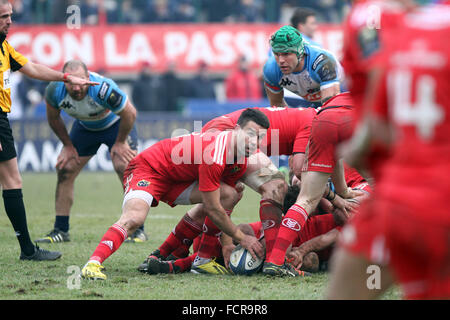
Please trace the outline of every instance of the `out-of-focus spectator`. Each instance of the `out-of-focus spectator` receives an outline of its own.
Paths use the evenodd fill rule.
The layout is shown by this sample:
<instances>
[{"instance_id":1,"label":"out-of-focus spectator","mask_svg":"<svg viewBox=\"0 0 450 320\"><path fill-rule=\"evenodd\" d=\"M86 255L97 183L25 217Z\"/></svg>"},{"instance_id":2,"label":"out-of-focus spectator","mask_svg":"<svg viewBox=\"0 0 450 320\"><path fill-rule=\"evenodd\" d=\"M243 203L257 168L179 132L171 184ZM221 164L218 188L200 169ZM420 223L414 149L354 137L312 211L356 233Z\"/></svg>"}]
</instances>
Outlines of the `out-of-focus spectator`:
<instances>
[{"instance_id":1,"label":"out-of-focus spectator","mask_svg":"<svg viewBox=\"0 0 450 320\"><path fill-rule=\"evenodd\" d=\"M195 22L196 18L196 11L194 6L192 0L175 0L175 17L174 22L183 23L190 23Z\"/></svg>"},{"instance_id":2,"label":"out-of-focus spectator","mask_svg":"<svg viewBox=\"0 0 450 320\"><path fill-rule=\"evenodd\" d=\"M149 3L146 14L144 20L145 22L156 23L166 23L174 21L174 12L168 0L154 0Z\"/></svg>"},{"instance_id":3,"label":"out-of-focus spectator","mask_svg":"<svg viewBox=\"0 0 450 320\"><path fill-rule=\"evenodd\" d=\"M238 2L238 0L211 0L202 2L206 13L206 18L208 22L223 22L226 20L230 20L233 13L235 13Z\"/></svg>"},{"instance_id":4,"label":"out-of-focus spectator","mask_svg":"<svg viewBox=\"0 0 450 320\"><path fill-rule=\"evenodd\" d=\"M13 16L12 18L16 24L28 24L32 22L31 17L31 0L14 0L12 3L13 12Z\"/></svg>"},{"instance_id":5,"label":"out-of-focus spectator","mask_svg":"<svg viewBox=\"0 0 450 320\"><path fill-rule=\"evenodd\" d=\"M173 61L169 62L167 71L161 75L161 85L160 89L161 95L161 111L179 111L179 99L183 94L184 88L183 81L177 76L176 71L176 63Z\"/></svg>"},{"instance_id":6,"label":"out-of-focus spectator","mask_svg":"<svg viewBox=\"0 0 450 320\"><path fill-rule=\"evenodd\" d=\"M141 17L138 10L133 6L133 1L131 0L123 0L121 4L121 9L119 12L120 17L119 20L120 23L129 24L135 24L140 22L141 21Z\"/></svg>"},{"instance_id":7,"label":"out-of-focus spectator","mask_svg":"<svg viewBox=\"0 0 450 320\"><path fill-rule=\"evenodd\" d=\"M263 22L263 4L258 0L240 0L237 11L235 14L238 22Z\"/></svg>"},{"instance_id":8,"label":"out-of-focus spectator","mask_svg":"<svg viewBox=\"0 0 450 320\"><path fill-rule=\"evenodd\" d=\"M187 89L185 93L185 97L195 98L212 99L216 99L216 96L214 87L215 85L213 80L209 77L208 68L207 64L203 61L199 66L197 74L188 82Z\"/></svg>"},{"instance_id":9,"label":"out-of-focus spectator","mask_svg":"<svg viewBox=\"0 0 450 320\"><path fill-rule=\"evenodd\" d=\"M137 79L133 84L132 89L132 97L133 103L138 111L160 111L162 110L160 97L161 93L161 82L158 75L153 73L151 67L150 63L143 63L140 73Z\"/></svg>"},{"instance_id":10,"label":"out-of-focus spectator","mask_svg":"<svg viewBox=\"0 0 450 320\"><path fill-rule=\"evenodd\" d=\"M80 11L81 13L82 23L90 25L96 25L98 22L99 7L98 6L97 0L85 0L81 2Z\"/></svg>"},{"instance_id":11,"label":"out-of-focus spectator","mask_svg":"<svg viewBox=\"0 0 450 320\"><path fill-rule=\"evenodd\" d=\"M299 30L302 35L304 40L305 40L311 44L320 46L320 44L314 41L313 38L318 26L316 18L316 13L314 10L307 8L297 8L291 18L291 25L298 30Z\"/></svg>"},{"instance_id":12,"label":"out-of-focus spectator","mask_svg":"<svg viewBox=\"0 0 450 320\"><path fill-rule=\"evenodd\" d=\"M257 76L249 67L247 59L243 56L239 58L238 67L229 74L225 81L226 96L228 100L237 100L235 99L244 100L246 99L251 100L258 100L262 98L261 93L261 83Z\"/></svg>"}]
</instances>

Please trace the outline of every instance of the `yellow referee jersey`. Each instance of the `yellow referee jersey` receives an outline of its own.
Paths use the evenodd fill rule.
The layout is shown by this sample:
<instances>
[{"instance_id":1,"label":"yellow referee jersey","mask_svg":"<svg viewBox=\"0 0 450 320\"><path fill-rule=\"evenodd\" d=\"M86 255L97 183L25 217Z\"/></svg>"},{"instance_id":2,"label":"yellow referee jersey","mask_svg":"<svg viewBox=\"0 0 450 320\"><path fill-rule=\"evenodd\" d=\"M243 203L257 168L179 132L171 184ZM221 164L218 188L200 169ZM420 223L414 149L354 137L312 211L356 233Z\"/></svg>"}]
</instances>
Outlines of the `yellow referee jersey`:
<instances>
[{"instance_id":1,"label":"yellow referee jersey","mask_svg":"<svg viewBox=\"0 0 450 320\"><path fill-rule=\"evenodd\" d=\"M10 112L11 108L11 88L10 75L12 71L17 71L24 65L28 62L28 59L19 53L4 39L1 44L0 51L0 92L1 90L0 99L0 107L3 112Z\"/></svg>"}]
</instances>

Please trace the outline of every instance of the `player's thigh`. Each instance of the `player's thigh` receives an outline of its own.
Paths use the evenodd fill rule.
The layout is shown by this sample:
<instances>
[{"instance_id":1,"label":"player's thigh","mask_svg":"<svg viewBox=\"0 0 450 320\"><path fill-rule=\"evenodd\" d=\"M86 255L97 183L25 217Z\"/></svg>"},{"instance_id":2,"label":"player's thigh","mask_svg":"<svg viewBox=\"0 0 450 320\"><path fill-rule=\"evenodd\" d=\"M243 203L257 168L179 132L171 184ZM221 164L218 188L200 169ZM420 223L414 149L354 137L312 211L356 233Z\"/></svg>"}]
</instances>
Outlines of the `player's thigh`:
<instances>
[{"instance_id":1,"label":"player's thigh","mask_svg":"<svg viewBox=\"0 0 450 320\"><path fill-rule=\"evenodd\" d=\"M364 300L377 298L392 285L393 279L390 272L387 267L379 266L373 264L361 255L356 255L348 251L344 248L337 248L330 261L331 265L330 279L326 294L326 299Z\"/></svg>"},{"instance_id":2,"label":"player's thigh","mask_svg":"<svg viewBox=\"0 0 450 320\"><path fill-rule=\"evenodd\" d=\"M0 161L0 182L4 190L11 189L18 189L22 188L22 179L18 167L17 158L15 157L4 161Z\"/></svg>"},{"instance_id":3,"label":"player's thigh","mask_svg":"<svg viewBox=\"0 0 450 320\"><path fill-rule=\"evenodd\" d=\"M316 208L319 202L322 197L325 190L328 179L331 175L328 173L313 171L302 172L301 189L296 203L301 206L310 213Z\"/></svg>"}]
</instances>

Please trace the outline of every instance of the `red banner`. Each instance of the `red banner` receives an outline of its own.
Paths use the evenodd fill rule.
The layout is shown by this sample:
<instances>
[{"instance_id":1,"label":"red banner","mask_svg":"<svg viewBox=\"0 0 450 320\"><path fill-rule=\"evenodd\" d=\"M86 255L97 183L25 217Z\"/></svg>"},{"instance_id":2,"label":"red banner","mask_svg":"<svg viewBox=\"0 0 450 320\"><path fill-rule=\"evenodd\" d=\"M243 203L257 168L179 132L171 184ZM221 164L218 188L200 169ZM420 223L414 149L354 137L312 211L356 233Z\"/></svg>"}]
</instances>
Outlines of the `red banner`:
<instances>
[{"instance_id":1,"label":"red banner","mask_svg":"<svg viewBox=\"0 0 450 320\"><path fill-rule=\"evenodd\" d=\"M79 29L70 29L63 25L12 26L7 39L15 49L35 62L44 64L50 67L60 69L65 61L75 58L83 60L91 70L97 70L133 72L138 71L143 62L149 62L155 71L165 71L171 62L175 63L178 72L193 72L203 60L207 63L211 71L223 72L234 66L241 55L245 55L253 67L258 68L262 66L266 60L269 48L268 42L270 35L281 26L277 24L162 24L160 25L122 25L90 26ZM325 25L320 28L315 36L315 40L340 57L341 53L343 35L340 26Z\"/></svg>"}]
</instances>

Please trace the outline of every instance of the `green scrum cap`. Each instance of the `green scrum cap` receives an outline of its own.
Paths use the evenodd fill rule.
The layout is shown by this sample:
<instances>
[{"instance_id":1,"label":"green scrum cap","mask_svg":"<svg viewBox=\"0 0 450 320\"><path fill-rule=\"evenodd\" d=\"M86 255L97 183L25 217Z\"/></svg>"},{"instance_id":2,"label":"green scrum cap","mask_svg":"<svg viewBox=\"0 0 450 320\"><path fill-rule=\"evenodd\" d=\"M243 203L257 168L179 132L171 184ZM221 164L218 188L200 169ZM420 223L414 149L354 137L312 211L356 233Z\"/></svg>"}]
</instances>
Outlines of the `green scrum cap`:
<instances>
[{"instance_id":1,"label":"green scrum cap","mask_svg":"<svg viewBox=\"0 0 450 320\"><path fill-rule=\"evenodd\" d=\"M304 44L303 39L299 31L291 26L287 25L282 27L277 31L273 34L270 40L270 45L274 53L287 53L291 52L296 53L299 58L304 52Z\"/></svg>"}]
</instances>

